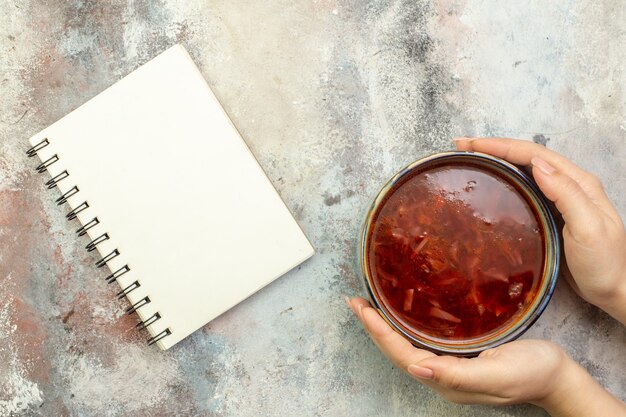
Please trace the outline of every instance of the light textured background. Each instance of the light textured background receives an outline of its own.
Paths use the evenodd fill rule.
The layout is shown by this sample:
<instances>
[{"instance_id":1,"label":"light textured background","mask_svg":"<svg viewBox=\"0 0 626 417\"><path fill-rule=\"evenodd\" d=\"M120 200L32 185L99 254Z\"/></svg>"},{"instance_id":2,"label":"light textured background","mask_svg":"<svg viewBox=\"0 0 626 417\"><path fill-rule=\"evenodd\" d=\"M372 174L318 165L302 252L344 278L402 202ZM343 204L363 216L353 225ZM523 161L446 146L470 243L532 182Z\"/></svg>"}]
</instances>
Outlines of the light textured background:
<instances>
[{"instance_id":1,"label":"light textured background","mask_svg":"<svg viewBox=\"0 0 626 417\"><path fill-rule=\"evenodd\" d=\"M342 296L361 292L355 268L356 233L365 204L388 177L405 164L433 152L449 149L453 135L505 135L533 139L561 152L601 177L623 217L626 213L625 117L626 8L621 0L491 1L470 0L400 1L329 0L303 1L17 1L0 0L0 415L82 416L165 415L476 416L541 416L544 411L529 405L502 408L459 406L445 402L390 365L367 338L346 307ZM319 253L315 257L164 354L144 345L146 334L134 330L135 319L123 316L124 301L114 301L114 288L103 283L105 272L92 268L95 257L83 251L86 241L73 235L78 225L64 221L65 208L54 205L55 193L44 189L42 176L34 174L34 161L26 159L27 138L87 100L175 42L184 43ZM623 326L576 297L562 282L546 312L526 336L556 341L613 393L626 399L626 333Z\"/></svg>"}]
</instances>

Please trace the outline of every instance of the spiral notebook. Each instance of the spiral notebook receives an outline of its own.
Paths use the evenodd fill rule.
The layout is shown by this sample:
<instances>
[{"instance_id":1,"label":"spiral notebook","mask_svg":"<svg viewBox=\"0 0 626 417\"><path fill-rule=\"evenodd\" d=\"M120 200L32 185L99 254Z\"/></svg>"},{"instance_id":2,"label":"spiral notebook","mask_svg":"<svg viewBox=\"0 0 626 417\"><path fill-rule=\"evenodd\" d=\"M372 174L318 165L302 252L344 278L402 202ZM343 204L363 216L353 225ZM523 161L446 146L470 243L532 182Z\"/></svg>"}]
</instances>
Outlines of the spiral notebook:
<instances>
[{"instance_id":1,"label":"spiral notebook","mask_svg":"<svg viewBox=\"0 0 626 417\"><path fill-rule=\"evenodd\" d=\"M31 138L30 156L38 156L42 163L36 168L41 174L49 173L46 186L60 190L59 204L69 204L68 220L81 222L77 234L85 240L87 251L99 251L99 260L93 268L108 268L104 282L120 284L119 298L127 297L130 303L129 314L137 313L140 320L138 327L147 329L150 335L148 342L166 350L210 321L313 255L312 247L219 103L185 49L178 44L164 52L77 109Z\"/></svg>"}]
</instances>

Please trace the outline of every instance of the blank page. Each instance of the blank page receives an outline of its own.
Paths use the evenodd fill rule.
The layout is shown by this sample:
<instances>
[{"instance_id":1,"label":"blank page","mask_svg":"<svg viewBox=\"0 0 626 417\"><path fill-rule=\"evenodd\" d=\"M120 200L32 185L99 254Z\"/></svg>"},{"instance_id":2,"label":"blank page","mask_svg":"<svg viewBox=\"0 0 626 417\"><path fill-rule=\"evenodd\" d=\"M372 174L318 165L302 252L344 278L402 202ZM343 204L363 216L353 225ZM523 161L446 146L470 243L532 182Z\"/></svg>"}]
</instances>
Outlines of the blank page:
<instances>
[{"instance_id":1,"label":"blank page","mask_svg":"<svg viewBox=\"0 0 626 417\"><path fill-rule=\"evenodd\" d=\"M60 158L47 169L53 177L67 169L69 176L58 183L63 194L77 185L79 192L69 198L68 203L73 209L86 200L90 208L80 212L79 219L84 225L97 216L100 223L87 231L92 240L106 232L110 239L96 245L102 258L116 248L121 253L107 264L112 273L127 265L130 271L119 277L118 282L123 289L137 281L140 286L127 294L131 304L148 297L151 302L138 309L139 318L146 320L158 312L161 318L147 328L153 337L168 329L171 333L156 344L165 350L311 256L313 249L183 47L178 44L165 52L29 140L34 145L47 138L50 143L37 154L44 161L56 154Z\"/></svg>"}]
</instances>

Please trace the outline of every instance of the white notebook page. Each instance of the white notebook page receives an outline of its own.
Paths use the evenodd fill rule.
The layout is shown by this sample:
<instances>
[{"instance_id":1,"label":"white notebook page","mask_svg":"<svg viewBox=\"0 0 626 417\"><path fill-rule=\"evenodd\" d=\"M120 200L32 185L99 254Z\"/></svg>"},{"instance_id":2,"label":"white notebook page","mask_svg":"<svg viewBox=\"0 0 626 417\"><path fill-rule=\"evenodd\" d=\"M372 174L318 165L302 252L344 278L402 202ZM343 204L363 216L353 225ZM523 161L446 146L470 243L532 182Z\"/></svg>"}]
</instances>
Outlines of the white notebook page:
<instances>
[{"instance_id":1,"label":"white notebook page","mask_svg":"<svg viewBox=\"0 0 626 417\"><path fill-rule=\"evenodd\" d=\"M162 318L147 328L153 337L169 327L171 334L156 344L165 350L311 256L313 249L222 108L184 48L177 44L31 139L33 146L48 137L50 144L38 152L42 161L57 153L59 160L48 168L52 177L66 169L70 175L58 184L62 193L77 185L80 191L68 200L73 209L86 200L90 207L78 215L83 225L96 216L101 223L88 231L91 240L106 232L110 238L96 247L103 257L116 247L121 254L107 264L113 272L127 264L131 270L118 279L122 289L136 280L142 285L128 294L129 302L134 303L147 296L152 301L137 311L144 321L158 311ZM57 198L60 192L52 191L49 198Z\"/></svg>"}]
</instances>

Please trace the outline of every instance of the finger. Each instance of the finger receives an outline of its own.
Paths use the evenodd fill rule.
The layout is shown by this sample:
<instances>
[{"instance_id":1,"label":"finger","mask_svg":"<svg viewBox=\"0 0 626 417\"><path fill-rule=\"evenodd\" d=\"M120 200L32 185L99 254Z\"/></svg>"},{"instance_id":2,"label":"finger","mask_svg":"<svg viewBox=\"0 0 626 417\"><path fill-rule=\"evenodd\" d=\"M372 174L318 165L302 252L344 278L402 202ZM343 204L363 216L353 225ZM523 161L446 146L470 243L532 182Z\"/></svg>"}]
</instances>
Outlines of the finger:
<instances>
[{"instance_id":1,"label":"finger","mask_svg":"<svg viewBox=\"0 0 626 417\"><path fill-rule=\"evenodd\" d=\"M359 313L365 329L378 347L396 366L406 371L409 364L418 362L425 358L435 356L433 353L423 350L415 348L410 342L390 327L375 309L370 306L368 302L361 298L354 298L351 303Z\"/></svg>"},{"instance_id":2,"label":"finger","mask_svg":"<svg viewBox=\"0 0 626 417\"><path fill-rule=\"evenodd\" d=\"M575 178L577 173L582 176L585 172L563 156L541 145L525 140L506 138L489 138L454 138L455 142L459 143L463 143L475 151L487 153L501 158L518 165L530 165L532 157L539 156L562 171L566 172Z\"/></svg>"},{"instance_id":3,"label":"finger","mask_svg":"<svg viewBox=\"0 0 626 417\"><path fill-rule=\"evenodd\" d=\"M477 404L500 405L507 405L513 403L511 399L489 394L460 391L455 391L441 386L442 385L433 384L428 386L447 400L459 404Z\"/></svg>"},{"instance_id":4,"label":"finger","mask_svg":"<svg viewBox=\"0 0 626 417\"><path fill-rule=\"evenodd\" d=\"M600 181L595 176L580 168L563 156L542 146L529 141L506 138L454 138L455 142L460 149L487 153L501 158L518 165L531 165L531 161L535 156L544 160L561 172L568 176L578 183L594 204L598 206L612 221L619 225L621 221L620 215L608 198Z\"/></svg>"},{"instance_id":5,"label":"finger","mask_svg":"<svg viewBox=\"0 0 626 417\"><path fill-rule=\"evenodd\" d=\"M474 138L456 138L452 139L454 140L457 150L462 151L471 151L472 149L471 142Z\"/></svg>"},{"instance_id":6,"label":"finger","mask_svg":"<svg viewBox=\"0 0 626 417\"><path fill-rule=\"evenodd\" d=\"M581 242L587 242L602 235L603 223L600 209L594 204L578 183L565 173L558 170L540 157L534 157L531 161L533 168L533 176L537 184L546 197L553 202L561 214L573 238Z\"/></svg>"},{"instance_id":7,"label":"finger","mask_svg":"<svg viewBox=\"0 0 626 417\"><path fill-rule=\"evenodd\" d=\"M414 373L416 367L429 369L433 372L434 376L433 380L440 385L448 390L469 393L481 393L491 397L498 397L494 393L502 390L502 377L507 374L507 369L503 368L503 364L491 357L480 356L475 358L468 359L449 356L440 356L425 359L407 368L410 374Z\"/></svg>"},{"instance_id":8,"label":"finger","mask_svg":"<svg viewBox=\"0 0 626 417\"><path fill-rule=\"evenodd\" d=\"M351 299L349 297L347 300L348 304L355 315L362 323L361 312L361 308L371 306L369 302L366 300L360 297L356 297Z\"/></svg>"},{"instance_id":9,"label":"finger","mask_svg":"<svg viewBox=\"0 0 626 417\"><path fill-rule=\"evenodd\" d=\"M397 366L416 378L416 374L409 371L411 364L419 363L428 358L437 358L436 354L416 348L389 326L374 308L365 300L361 298L347 299L351 309L363 324L372 339L381 351ZM416 379L433 389L450 401L461 404L487 404L498 405L507 404L511 401L499 396L486 393L457 391L437 383L432 379L434 373L426 378L418 375Z\"/></svg>"},{"instance_id":10,"label":"finger","mask_svg":"<svg viewBox=\"0 0 626 417\"><path fill-rule=\"evenodd\" d=\"M581 186L592 198L602 200L607 198L601 185L594 176L580 168L563 156L543 146L529 141L506 138L456 138L454 141L469 149L463 149L487 153L499 157L515 164L527 166L531 164L532 158L539 157L546 161L560 171L577 181Z\"/></svg>"},{"instance_id":11,"label":"finger","mask_svg":"<svg viewBox=\"0 0 626 417\"><path fill-rule=\"evenodd\" d=\"M354 315L360 320L360 317L358 312L355 308L352 303L352 301L349 297L345 296L345 300L348 306Z\"/></svg>"}]
</instances>

